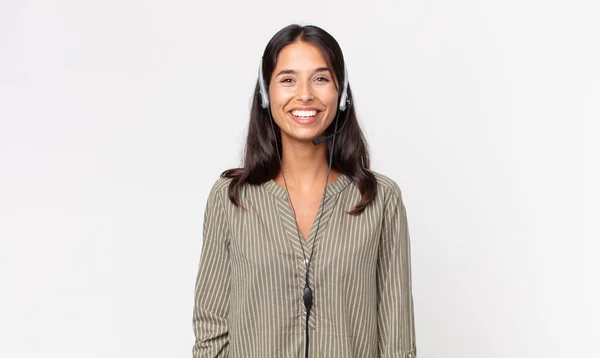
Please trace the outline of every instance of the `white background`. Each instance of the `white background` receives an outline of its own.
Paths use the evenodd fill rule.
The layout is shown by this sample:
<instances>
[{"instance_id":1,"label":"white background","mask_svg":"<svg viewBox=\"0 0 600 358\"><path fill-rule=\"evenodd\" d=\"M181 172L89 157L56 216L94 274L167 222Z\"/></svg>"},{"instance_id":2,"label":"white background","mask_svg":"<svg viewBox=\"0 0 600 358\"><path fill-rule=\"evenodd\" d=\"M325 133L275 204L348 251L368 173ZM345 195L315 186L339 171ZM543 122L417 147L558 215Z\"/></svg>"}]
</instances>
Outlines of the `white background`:
<instances>
[{"instance_id":1,"label":"white background","mask_svg":"<svg viewBox=\"0 0 600 358\"><path fill-rule=\"evenodd\" d=\"M370 1L366 3L339 1L225 1L30 1L2 0L0 7L0 357L191 357L193 292L202 239L202 221L208 190L223 170L239 165L259 59L271 35L292 22L322 26L340 42L346 57L358 115L370 146L374 169L396 180L403 192L411 230L416 329L420 358L599 357L600 319L598 200L599 105L600 93L598 5L581 1L487 0Z\"/></svg>"}]
</instances>

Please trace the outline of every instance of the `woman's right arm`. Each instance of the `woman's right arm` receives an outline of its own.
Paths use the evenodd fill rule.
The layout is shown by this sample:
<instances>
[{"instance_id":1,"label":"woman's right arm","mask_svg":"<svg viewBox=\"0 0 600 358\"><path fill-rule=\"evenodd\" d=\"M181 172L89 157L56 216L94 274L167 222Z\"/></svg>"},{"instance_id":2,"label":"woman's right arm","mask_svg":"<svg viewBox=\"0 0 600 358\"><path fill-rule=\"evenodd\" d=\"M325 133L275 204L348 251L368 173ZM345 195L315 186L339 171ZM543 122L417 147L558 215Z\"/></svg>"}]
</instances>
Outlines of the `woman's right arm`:
<instances>
[{"instance_id":1,"label":"woman's right arm","mask_svg":"<svg viewBox=\"0 0 600 358\"><path fill-rule=\"evenodd\" d=\"M229 348L228 321L230 281L229 244L230 236L220 190L222 183L220 179L212 188L208 197L204 216L203 229L203 244L195 288L195 295L193 317L193 325L195 337L195 343L193 347L193 358L206 358L227 357Z\"/></svg>"}]
</instances>

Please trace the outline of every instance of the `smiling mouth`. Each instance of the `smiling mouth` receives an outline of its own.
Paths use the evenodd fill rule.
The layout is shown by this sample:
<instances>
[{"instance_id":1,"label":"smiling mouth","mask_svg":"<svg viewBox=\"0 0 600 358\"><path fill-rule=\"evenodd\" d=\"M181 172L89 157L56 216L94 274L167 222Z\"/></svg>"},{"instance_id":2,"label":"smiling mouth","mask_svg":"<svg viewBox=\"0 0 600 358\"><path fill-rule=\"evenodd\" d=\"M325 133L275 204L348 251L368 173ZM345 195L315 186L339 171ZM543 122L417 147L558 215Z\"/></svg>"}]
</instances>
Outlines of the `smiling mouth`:
<instances>
[{"instance_id":1,"label":"smiling mouth","mask_svg":"<svg viewBox=\"0 0 600 358\"><path fill-rule=\"evenodd\" d=\"M317 116L317 114L321 111L315 110L292 110L290 113L295 117L301 119L307 119L312 118Z\"/></svg>"}]
</instances>

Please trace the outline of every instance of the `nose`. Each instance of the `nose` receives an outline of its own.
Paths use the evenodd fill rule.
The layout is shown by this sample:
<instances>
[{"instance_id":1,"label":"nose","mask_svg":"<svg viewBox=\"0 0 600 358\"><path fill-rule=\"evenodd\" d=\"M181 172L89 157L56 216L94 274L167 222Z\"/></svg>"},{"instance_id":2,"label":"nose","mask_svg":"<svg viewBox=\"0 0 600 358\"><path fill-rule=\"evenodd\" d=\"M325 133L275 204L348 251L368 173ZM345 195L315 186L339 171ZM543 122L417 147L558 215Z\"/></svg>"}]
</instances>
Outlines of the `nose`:
<instances>
[{"instance_id":1,"label":"nose","mask_svg":"<svg viewBox=\"0 0 600 358\"><path fill-rule=\"evenodd\" d=\"M297 100L304 102L314 99L313 91L312 87L310 83L303 82L303 83L298 86L298 90L296 96Z\"/></svg>"}]
</instances>

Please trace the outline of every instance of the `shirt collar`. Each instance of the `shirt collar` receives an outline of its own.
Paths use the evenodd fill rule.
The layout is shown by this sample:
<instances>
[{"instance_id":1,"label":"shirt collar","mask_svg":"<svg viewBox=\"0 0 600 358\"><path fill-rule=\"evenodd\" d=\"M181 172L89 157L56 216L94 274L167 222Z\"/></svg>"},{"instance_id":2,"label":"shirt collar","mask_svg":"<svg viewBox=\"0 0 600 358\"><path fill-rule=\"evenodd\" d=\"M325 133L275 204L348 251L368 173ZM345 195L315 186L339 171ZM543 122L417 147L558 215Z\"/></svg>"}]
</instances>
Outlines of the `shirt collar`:
<instances>
[{"instance_id":1,"label":"shirt collar","mask_svg":"<svg viewBox=\"0 0 600 358\"><path fill-rule=\"evenodd\" d=\"M343 190L352 182L350 178L344 174L342 172L339 177L332 183L327 186L326 196L330 197L339 193ZM280 199L287 200L287 196L285 188L280 186L272 179L271 179L261 185L267 190L267 191L276 197Z\"/></svg>"}]
</instances>

